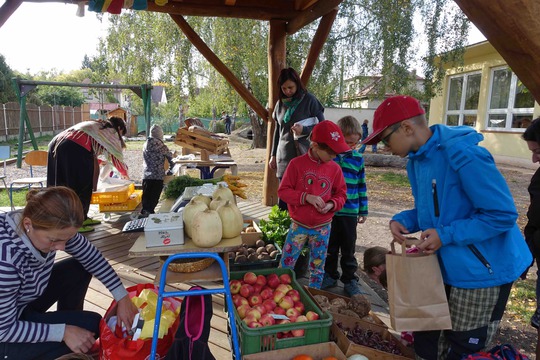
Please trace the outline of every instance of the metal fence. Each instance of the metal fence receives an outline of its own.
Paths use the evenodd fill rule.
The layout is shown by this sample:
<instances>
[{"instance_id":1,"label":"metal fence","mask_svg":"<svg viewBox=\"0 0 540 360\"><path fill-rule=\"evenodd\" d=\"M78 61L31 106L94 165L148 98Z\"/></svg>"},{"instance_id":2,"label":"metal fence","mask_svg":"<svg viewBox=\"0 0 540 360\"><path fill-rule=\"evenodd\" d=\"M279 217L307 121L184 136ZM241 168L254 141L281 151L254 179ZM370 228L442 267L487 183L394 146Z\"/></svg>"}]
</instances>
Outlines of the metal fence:
<instances>
[{"instance_id":1,"label":"metal fence","mask_svg":"<svg viewBox=\"0 0 540 360\"><path fill-rule=\"evenodd\" d=\"M87 106L80 107L58 106L52 106L45 105L39 106L32 104L27 104L27 111L32 130L36 136L53 135L78 123L90 119L90 114ZM18 103L12 102L4 104L0 104L0 141L6 141L17 138L19 134L20 120L20 107ZM25 129L25 133L28 134L28 129Z\"/></svg>"}]
</instances>

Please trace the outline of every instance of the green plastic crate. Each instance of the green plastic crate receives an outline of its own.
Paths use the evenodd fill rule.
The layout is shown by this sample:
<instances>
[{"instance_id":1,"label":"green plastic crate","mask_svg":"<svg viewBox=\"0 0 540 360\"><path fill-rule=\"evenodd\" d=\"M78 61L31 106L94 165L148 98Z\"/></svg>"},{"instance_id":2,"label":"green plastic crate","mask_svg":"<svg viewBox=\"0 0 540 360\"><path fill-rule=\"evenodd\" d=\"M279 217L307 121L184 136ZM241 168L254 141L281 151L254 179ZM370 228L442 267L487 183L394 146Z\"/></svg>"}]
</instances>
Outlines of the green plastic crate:
<instances>
[{"instance_id":1,"label":"green plastic crate","mask_svg":"<svg viewBox=\"0 0 540 360\"><path fill-rule=\"evenodd\" d=\"M327 312L322 312L305 290L296 280L295 273L291 269L275 268L268 269L251 270L254 274L267 276L272 273L279 275L286 273L290 275L292 280L291 286L299 292L301 300L304 304L306 312L310 310L319 314L319 319L314 321L276 325L258 328L249 328L240 318L235 308L235 319L238 331L241 350L241 354L245 355L274 350L321 343L329 341L329 335L332 322L332 316ZM296 329L305 329L304 336L278 339L277 333L290 331ZM230 280L241 280L247 271L238 271L230 273Z\"/></svg>"}]
</instances>

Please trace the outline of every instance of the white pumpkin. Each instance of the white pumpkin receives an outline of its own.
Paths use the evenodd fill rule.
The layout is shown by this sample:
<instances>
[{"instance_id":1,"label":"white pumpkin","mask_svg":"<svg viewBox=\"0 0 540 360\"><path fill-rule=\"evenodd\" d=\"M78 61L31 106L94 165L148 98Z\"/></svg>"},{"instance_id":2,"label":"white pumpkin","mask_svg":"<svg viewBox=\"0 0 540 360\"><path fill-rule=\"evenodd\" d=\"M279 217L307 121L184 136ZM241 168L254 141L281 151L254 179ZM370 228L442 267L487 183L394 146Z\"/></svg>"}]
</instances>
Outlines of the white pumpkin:
<instances>
[{"instance_id":1,"label":"white pumpkin","mask_svg":"<svg viewBox=\"0 0 540 360\"><path fill-rule=\"evenodd\" d=\"M193 196L192 200L200 201L204 202L207 206L208 208L212 200L212 198L208 196L200 194Z\"/></svg>"},{"instance_id":2,"label":"white pumpkin","mask_svg":"<svg viewBox=\"0 0 540 360\"><path fill-rule=\"evenodd\" d=\"M192 199L184 208L183 212L184 230L187 236L191 238L192 236L192 221L197 213L208 209L207 205L203 202Z\"/></svg>"},{"instance_id":3,"label":"white pumpkin","mask_svg":"<svg viewBox=\"0 0 540 360\"><path fill-rule=\"evenodd\" d=\"M217 211L221 219L223 228L223 232L222 236L225 238L233 238L239 236L243 228L243 217L240 211L237 206L229 201L227 200L225 204L218 207Z\"/></svg>"},{"instance_id":4,"label":"white pumpkin","mask_svg":"<svg viewBox=\"0 0 540 360\"><path fill-rule=\"evenodd\" d=\"M225 204L227 200L224 199L219 196L215 197L209 204L209 209L213 210L217 210L217 208Z\"/></svg>"},{"instance_id":5,"label":"white pumpkin","mask_svg":"<svg viewBox=\"0 0 540 360\"><path fill-rule=\"evenodd\" d=\"M199 247L209 248L217 245L222 240L222 223L219 214L214 210L207 209L197 213L192 222L192 240L195 245Z\"/></svg>"},{"instance_id":6,"label":"white pumpkin","mask_svg":"<svg viewBox=\"0 0 540 360\"><path fill-rule=\"evenodd\" d=\"M218 196L225 200L228 200L235 204L235 196L231 190L229 188L219 184L217 189L213 192L212 198L217 198Z\"/></svg>"}]
</instances>

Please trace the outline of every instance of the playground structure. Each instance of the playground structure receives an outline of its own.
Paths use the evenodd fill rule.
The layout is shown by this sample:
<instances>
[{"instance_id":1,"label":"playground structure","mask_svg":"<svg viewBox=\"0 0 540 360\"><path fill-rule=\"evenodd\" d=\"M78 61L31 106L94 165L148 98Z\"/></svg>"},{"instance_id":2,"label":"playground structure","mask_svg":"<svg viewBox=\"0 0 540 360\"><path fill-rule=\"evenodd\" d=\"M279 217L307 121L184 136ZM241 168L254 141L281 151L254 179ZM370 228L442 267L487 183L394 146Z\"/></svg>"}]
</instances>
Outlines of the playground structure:
<instances>
[{"instance_id":1,"label":"playground structure","mask_svg":"<svg viewBox=\"0 0 540 360\"><path fill-rule=\"evenodd\" d=\"M77 87L114 89L127 89L132 91L143 100L145 122L146 124L146 134L150 134L151 116L151 92L153 88L150 84L143 84L139 86L133 85L99 84L89 84L69 82L33 81L16 78L12 78L20 107L19 135L18 139L17 160L17 167L21 168L22 164L24 139L25 129L27 129L33 149L37 151L38 147L27 111L26 101L28 93L40 85Z\"/></svg>"}]
</instances>

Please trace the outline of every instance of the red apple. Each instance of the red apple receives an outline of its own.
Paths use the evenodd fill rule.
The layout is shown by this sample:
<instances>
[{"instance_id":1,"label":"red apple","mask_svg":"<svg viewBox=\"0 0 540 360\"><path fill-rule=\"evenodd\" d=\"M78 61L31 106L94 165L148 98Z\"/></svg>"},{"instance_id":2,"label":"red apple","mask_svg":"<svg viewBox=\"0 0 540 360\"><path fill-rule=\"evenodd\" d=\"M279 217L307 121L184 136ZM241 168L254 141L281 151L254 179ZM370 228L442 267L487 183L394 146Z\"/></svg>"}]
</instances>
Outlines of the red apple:
<instances>
[{"instance_id":1,"label":"red apple","mask_svg":"<svg viewBox=\"0 0 540 360\"><path fill-rule=\"evenodd\" d=\"M231 295L232 294L238 294L240 290L241 285L242 285L240 281L238 280L231 280L229 284L230 286Z\"/></svg>"},{"instance_id":2,"label":"red apple","mask_svg":"<svg viewBox=\"0 0 540 360\"><path fill-rule=\"evenodd\" d=\"M274 307L273 313L279 315L285 315L285 309L284 309L280 307L276 307L275 309Z\"/></svg>"},{"instance_id":3,"label":"red apple","mask_svg":"<svg viewBox=\"0 0 540 360\"><path fill-rule=\"evenodd\" d=\"M297 290L293 289L291 290L289 290L286 294L291 297L294 302L296 302L300 301L300 294Z\"/></svg>"},{"instance_id":4,"label":"red apple","mask_svg":"<svg viewBox=\"0 0 540 360\"><path fill-rule=\"evenodd\" d=\"M303 314L305 310L305 307L303 303L299 301L295 301L293 307L301 314Z\"/></svg>"},{"instance_id":5,"label":"red apple","mask_svg":"<svg viewBox=\"0 0 540 360\"><path fill-rule=\"evenodd\" d=\"M281 320L276 320L276 324L287 324L291 323L291 321L286 319L279 319Z\"/></svg>"},{"instance_id":6,"label":"red apple","mask_svg":"<svg viewBox=\"0 0 540 360\"><path fill-rule=\"evenodd\" d=\"M283 294L287 294L287 293L289 290L286 284L280 284L275 290L275 291L279 291L285 293Z\"/></svg>"},{"instance_id":7,"label":"red apple","mask_svg":"<svg viewBox=\"0 0 540 360\"><path fill-rule=\"evenodd\" d=\"M265 312L269 312L273 310L278 305L271 299L265 299L262 304L266 309L267 311Z\"/></svg>"},{"instance_id":8,"label":"red apple","mask_svg":"<svg viewBox=\"0 0 540 360\"><path fill-rule=\"evenodd\" d=\"M305 314L306 318L310 321L318 320L320 315L315 312L310 310Z\"/></svg>"},{"instance_id":9,"label":"red apple","mask_svg":"<svg viewBox=\"0 0 540 360\"><path fill-rule=\"evenodd\" d=\"M246 313L246 317L254 317L257 321L261 318L262 314L257 309L251 308Z\"/></svg>"},{"instance_id":10,"label":"red apple","mask_svg":"<svg viewBox=\"0 0 540 360\"><path fill-rule=\"evenodd\" d=\"M274 274L269 274L267 277L267 283L270 288L275 289L277 288L280 283L280 281L278 275L273 273Z\"/></svg>"},{"instance_id":11,"label":"red apple","mask_svg":"<svg viewBox=\"0 0 540 360\"><path fill-rule=\"evenodd\" d=\"M248 323L259 321L252 315L248 315L250 314L246 315L242 321L247 324L250 324Z\"/></svg>"},{"instance_id":12,"label":"red apple","mask_svg":"<svg viewBox=\"0 0 540 360\"><path fill-rule=\"evenodd\" d=\"M255 294L260 294L261 290L262 290L262 286L257 284L255 284L253 285L254 293Z\"/></svg>"},{"instance_id":13,"label":"red apple","mask_svg":"<svg viewBox=\"0 0 540 360\"><path fill-rule=\"evenodd\" d=\"M253 285L255 284L257 280L257 276L255 273L251 272L248 272L244 274L243 279L247 284Z\"/></svg>"},{"instance_id":14,"label":"red apple","mask_svg":"<svg viewBox=\"0 0 540 360\"><path fill-rule=\"evenodd\" d=\"M267 314L266 313L268 312L267 308L263 305L262 304L258 304L252 307L257 310L261 313L261 315Z\"/></svg>"},{"instance_id":15,"label":"red apple","mask_svg":"<svg viewBox=\"0 0 540 360\"><path fill-rule=\"evenodd\" d=\"M263 275L257 275L256 284L263 286L265 286L267 284L267 280L265 276Z\"/></svg>"},{"instance_id":16,"label":"red apple","mask_svg":"<svg viewBox=\"0 0 540 360\"><path fill-rule=\"evenodd\" d=\"M294 303L290 296L285 295L279 302L278 305L282 308L286 310L289 309L293 307Z\"/></svg>"},{"instance_id":17,"label":"red apple","mask_svg":"<svg viewBox=\"0 0 540 360\"><path fill-rule=\"evenodd\" d=\"M276 304L279 304L282 298L286 296L286 293L279 291L275 290L273 294L273 299Z\"/></svg>"},{"instance_id":18,"label":"red apple","mask_svg":"<svg viewBox=\"0 0 540 360\"><path fill-rule=\"evenodd\" d=\"M269 299L273 297L273 290L271 288L267 287L266 287L261 290L260 294L263 299L264 300Z\"/></svg>"},{"instance_id":19,"label":"red apple","mask_svg":"<svg viewBox=\"0 0 540 360\"><path fill-rule=\"evenodd\" d=\"M259 322L264 326L270 326L275 324L275 320L270 314L266 314L262 316Z\"/></svg>"},{"instance_id":20,"label":"red apple","mask_svg":"<svg viewBox=\"0 0 540 360\"><path fill-rule=\"evenodd\" d=\"M296 318L302 314L295 308L293 307L286 310L286 316L290 318Z\"/></svg>"},{"instance_id":21,"label":"red apple","mask_svg":"<svg viewBox=\"0 0 540 360\"><path fill-rule=\"evenodd\" d=\"M252 308L247 304L243 304L236 309L240 318L240 319L244 319L248 313L246 312Z\"/></svg>"},{"instance_id":22,"label":"red apple","mask_svg":"<svg viewBox=\"0 0 540 360\"><path fill-rule=\"evenodd\" d=\"M304 336L305 332L305 330L303 329L293 329L295 330L291 330L291 333L293 337L300 337Z\"/></svg>"},{"instance_id":23,"label":"red apple","mask_svg":"<svg viewBox=\"0 0 540 360\"><path fill-rule=\"evenodd\" d=\"M233 300L234 305L238 308L240 306L244 304L247 305L249 305L249 303L247 299L241 296L238 296L237 298Z\"/></svg>"},{"instance_id":24,"label":"red apple","mask_svg":"<svg viewBox=\"0 0 540 360\"><path fill-rule=\"evenodd\" d=\"M262 324L257 321L253 321L253 322L248 323L248 327L253 328L259 328L263 326Z\"/></svg>"},{"instance_id":25,"label":"red apple","mask_svg":"<svg viewBox=\"0 0 540 360\"><path fill-rule=\"evenodd\" d=\"M301 315L297 317L296 322L304 322L308 321L307 317L305 315Z\"/></svg>"},{"instance_id":26,"label":"red apple","mask_svg":"<svg viewBox=\"0 0 540 360\"><path fill-rule=\"evenodd\" d=\"M291 284L292 282L291 276L290 275L285 273L286 274L281 274L279 277L280 282L283 284Z\"/></svg>"},{"instance_id":27,"label":"red apple","mask_svg":"<svg viewBox=\"0 0 540 360\"><path fill-rule=\"evenodd\" d=\"M254 290L252 285L248 284L245 284L241 286L240 291L240 295L247 299L248 297L254 293Z\"/></svg>"}]
</instances>

